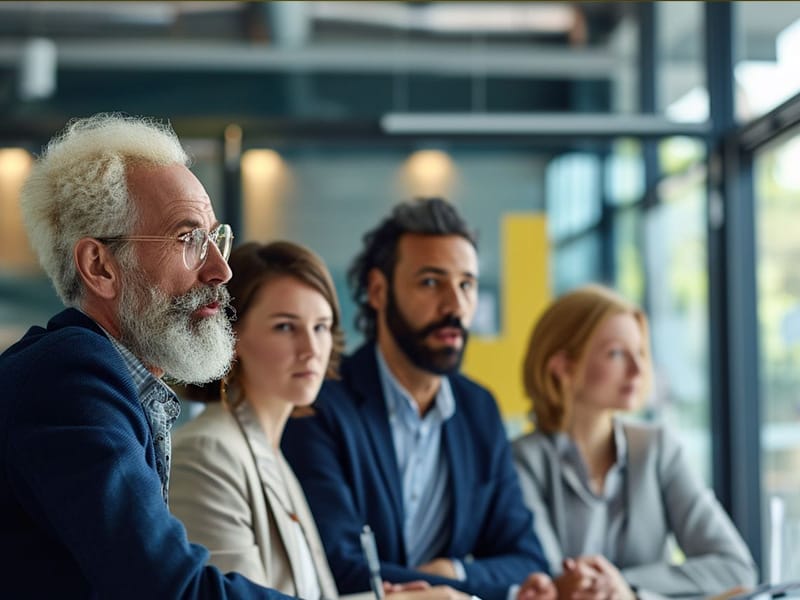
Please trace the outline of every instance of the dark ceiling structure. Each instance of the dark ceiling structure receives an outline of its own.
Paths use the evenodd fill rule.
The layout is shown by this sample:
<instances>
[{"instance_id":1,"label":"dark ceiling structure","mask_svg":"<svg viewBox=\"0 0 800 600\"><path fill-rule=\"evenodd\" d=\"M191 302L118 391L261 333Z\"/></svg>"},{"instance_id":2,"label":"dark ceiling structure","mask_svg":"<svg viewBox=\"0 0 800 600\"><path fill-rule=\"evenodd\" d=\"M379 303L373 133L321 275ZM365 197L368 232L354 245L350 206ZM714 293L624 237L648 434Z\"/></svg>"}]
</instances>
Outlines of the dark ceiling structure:
<instances>
[{"instance_id":1,"label":"dark ceiling structure","mask_svg":"<svg viewBox=\"0 0 800 600\"><path fill-rule=\"evenodd\" d=\"M0 6L0 134L5 140L50 134L68 118L109 109L167 117L191 135L219 135L227 122L244 123L252 130L291 135L380 135L379 118L388 113L448 113L609 112L613 81L627 68L612 43L621 22L638 10L636 3L592 2L464 3L452 2L2 2Z\"/></svg>"}]
</instances>

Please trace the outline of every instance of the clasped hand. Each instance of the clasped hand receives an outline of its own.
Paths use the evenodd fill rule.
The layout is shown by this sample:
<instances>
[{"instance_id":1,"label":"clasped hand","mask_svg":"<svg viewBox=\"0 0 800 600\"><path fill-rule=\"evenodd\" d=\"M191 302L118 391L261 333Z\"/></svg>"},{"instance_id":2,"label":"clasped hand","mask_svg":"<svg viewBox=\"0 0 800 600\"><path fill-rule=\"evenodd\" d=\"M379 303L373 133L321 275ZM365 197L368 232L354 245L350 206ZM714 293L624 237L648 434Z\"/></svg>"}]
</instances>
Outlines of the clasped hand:
<instances>
[{"instance_id":1,"label":"clasped hand","mask_svg":"<svg viewBox=\"0 0 800 600\"><path fill-rule=\"evenodd\" d=\"M598 600L634 600L636 596L617 568L604 557L599 555L564 559L562 574L554 580L542 573L531 574L520 587L517 600Z\"/></svg>"}]
</instances>

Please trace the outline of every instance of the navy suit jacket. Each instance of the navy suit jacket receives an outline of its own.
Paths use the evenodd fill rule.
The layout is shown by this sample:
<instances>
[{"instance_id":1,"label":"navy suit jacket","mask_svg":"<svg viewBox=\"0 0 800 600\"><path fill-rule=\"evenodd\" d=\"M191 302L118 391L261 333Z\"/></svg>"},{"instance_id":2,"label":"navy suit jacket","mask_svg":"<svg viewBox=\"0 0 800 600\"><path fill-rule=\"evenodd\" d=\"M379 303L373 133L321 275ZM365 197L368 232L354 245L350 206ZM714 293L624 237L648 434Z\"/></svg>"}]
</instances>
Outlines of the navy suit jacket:
<instances>
[{"instance_id":1,"label":"navy suit jacket","mask_svg":"<svg viewBox=\"0 0 800 600\"><path fill-rule=\"evenodd\" d=\"M289 419L281 446L303 487L318 526L334 577L342 594L369 590L369 573L358 538L364 524L369 524L375 534L383 579L394 582L424 579L434 584L444 583L488 600L505 600L510 585L522 583L530 572L548 572L543 552L532 530L532 516L524 504L505 433L495 401L488 391L461 375L449 376L457 410L443 427L442 443L450 466L453 503L451 535L445 557L463 560L467 577L466 582L426 575L408 566L403 536L403 513L401 485L373 344L367 344L342 363L342 380L326 381L314 406L314 415Z\"/></svg>"},{"instance_id":2,"label":"navy suit jacket","mask_svg":"<svg viewBox=\"0 0 800 600\"><path fill-rule=\"evenodd\" d=\"M0 357L0 543L4 576L0 595L9 598L111 598L119 599L238 598L284 599L283 595L257 586L239 575L223 576L216 568L206 566L208 551L188 542L183 525L170 514L161 493L151 432L133 381L117 350L92 320L72 308L52 318L46 330L36 326Z\"/></svg>"}]
</instances>

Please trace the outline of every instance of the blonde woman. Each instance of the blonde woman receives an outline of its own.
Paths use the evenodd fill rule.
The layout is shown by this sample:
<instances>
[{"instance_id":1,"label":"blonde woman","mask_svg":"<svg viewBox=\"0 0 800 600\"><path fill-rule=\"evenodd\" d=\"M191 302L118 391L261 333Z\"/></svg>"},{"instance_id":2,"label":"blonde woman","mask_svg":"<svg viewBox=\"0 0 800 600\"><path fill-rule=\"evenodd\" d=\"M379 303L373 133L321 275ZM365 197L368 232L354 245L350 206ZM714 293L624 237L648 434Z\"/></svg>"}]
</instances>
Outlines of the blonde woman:
<instances>
[{"instance_id":1,"label":"blonde woman","mask_svg":"<svg viewBox=\"0 0 800 600\"><path fill-rule=\"evenodd\" d=\"M672 435L663 426L620 421L616 415L639 408L649 389L652 375L646 314L609 289L594 285L572 291L553 302L538 321L531 336L524 364L524 386L533 403L535 431L515 441L512 449L528 507L536 514L535 528L554 574L560 597L632 598L653 593L666 596L702 596L720 593L737 585L753 585L757 575L749 550L711 491L698 480L690 465L691 459ZM673 535L686 559L678 565L671 560L666 542Z\"/></svg>"}]
</instances>

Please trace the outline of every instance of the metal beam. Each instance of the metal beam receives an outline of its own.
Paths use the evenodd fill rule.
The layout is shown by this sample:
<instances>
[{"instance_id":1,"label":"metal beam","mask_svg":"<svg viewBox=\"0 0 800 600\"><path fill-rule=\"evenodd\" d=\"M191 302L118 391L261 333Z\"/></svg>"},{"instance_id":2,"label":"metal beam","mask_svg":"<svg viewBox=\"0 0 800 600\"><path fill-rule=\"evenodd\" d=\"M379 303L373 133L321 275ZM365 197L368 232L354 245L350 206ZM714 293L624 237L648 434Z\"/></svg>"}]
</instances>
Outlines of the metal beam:
<instances>
[{"instance_id":1,"label":"metal beam","mask_svg":"<svg viewBox=\"0 0 800 600\"><path fill-rule=\"evenodd\" d=\"M556 49L544 46L499 44L486 45L477 52L472 44L456 42L430 43L416 42L402 46L359 43L320 43L298 48L282 48L274 46L239 43L169 42L145 39L124 41L108 40L77 41L56 40L59 67L89 71L106 69L161 71L221 71L239 73L301 70L319 72L335 72L386 73L402 71L456 75L472 75L476 72L491 73L493 77L528 78L556 78L560 80L601 80L610 78L625 62L634 59L607 50L580 48ZM22 56L24 40L0 42L0 67L16 67Z\"/></svg>"},{"instance_id":2,"label":"metal beam","mask_svg":"<svg viewBox=\"0 0 800 600\"><path fill-rule=\"evenodd\" d=\"M678 123L656 115L612 115L605 113L591 114L551 113L392 113L382 116L380 123L384 132L397 135L418 135L425 134L440 135L463 134L469 135L496 134L513 136L526 135L545 135L549 137L596 137L613 138L622 136L657 137L682 135L689 136L706 136L710 130L710 123Z\"/></svg>"},{"instance_id":3,"label":"metal beam","mask_svg":"<svg viewBox=\"0 0 800 600\"><path fill-rule=\"evenodd\" d=\"M761 548L760 398L755 265L755 241L751 155L743 152L734 133L736 129L734 93L734 7L732 3L710 2L705 4L706 66L712 124L708 196L708 240L711 400L712 449L716 492L742 534L757 563L761 565Z\"/></svg>"}]
</instances>

